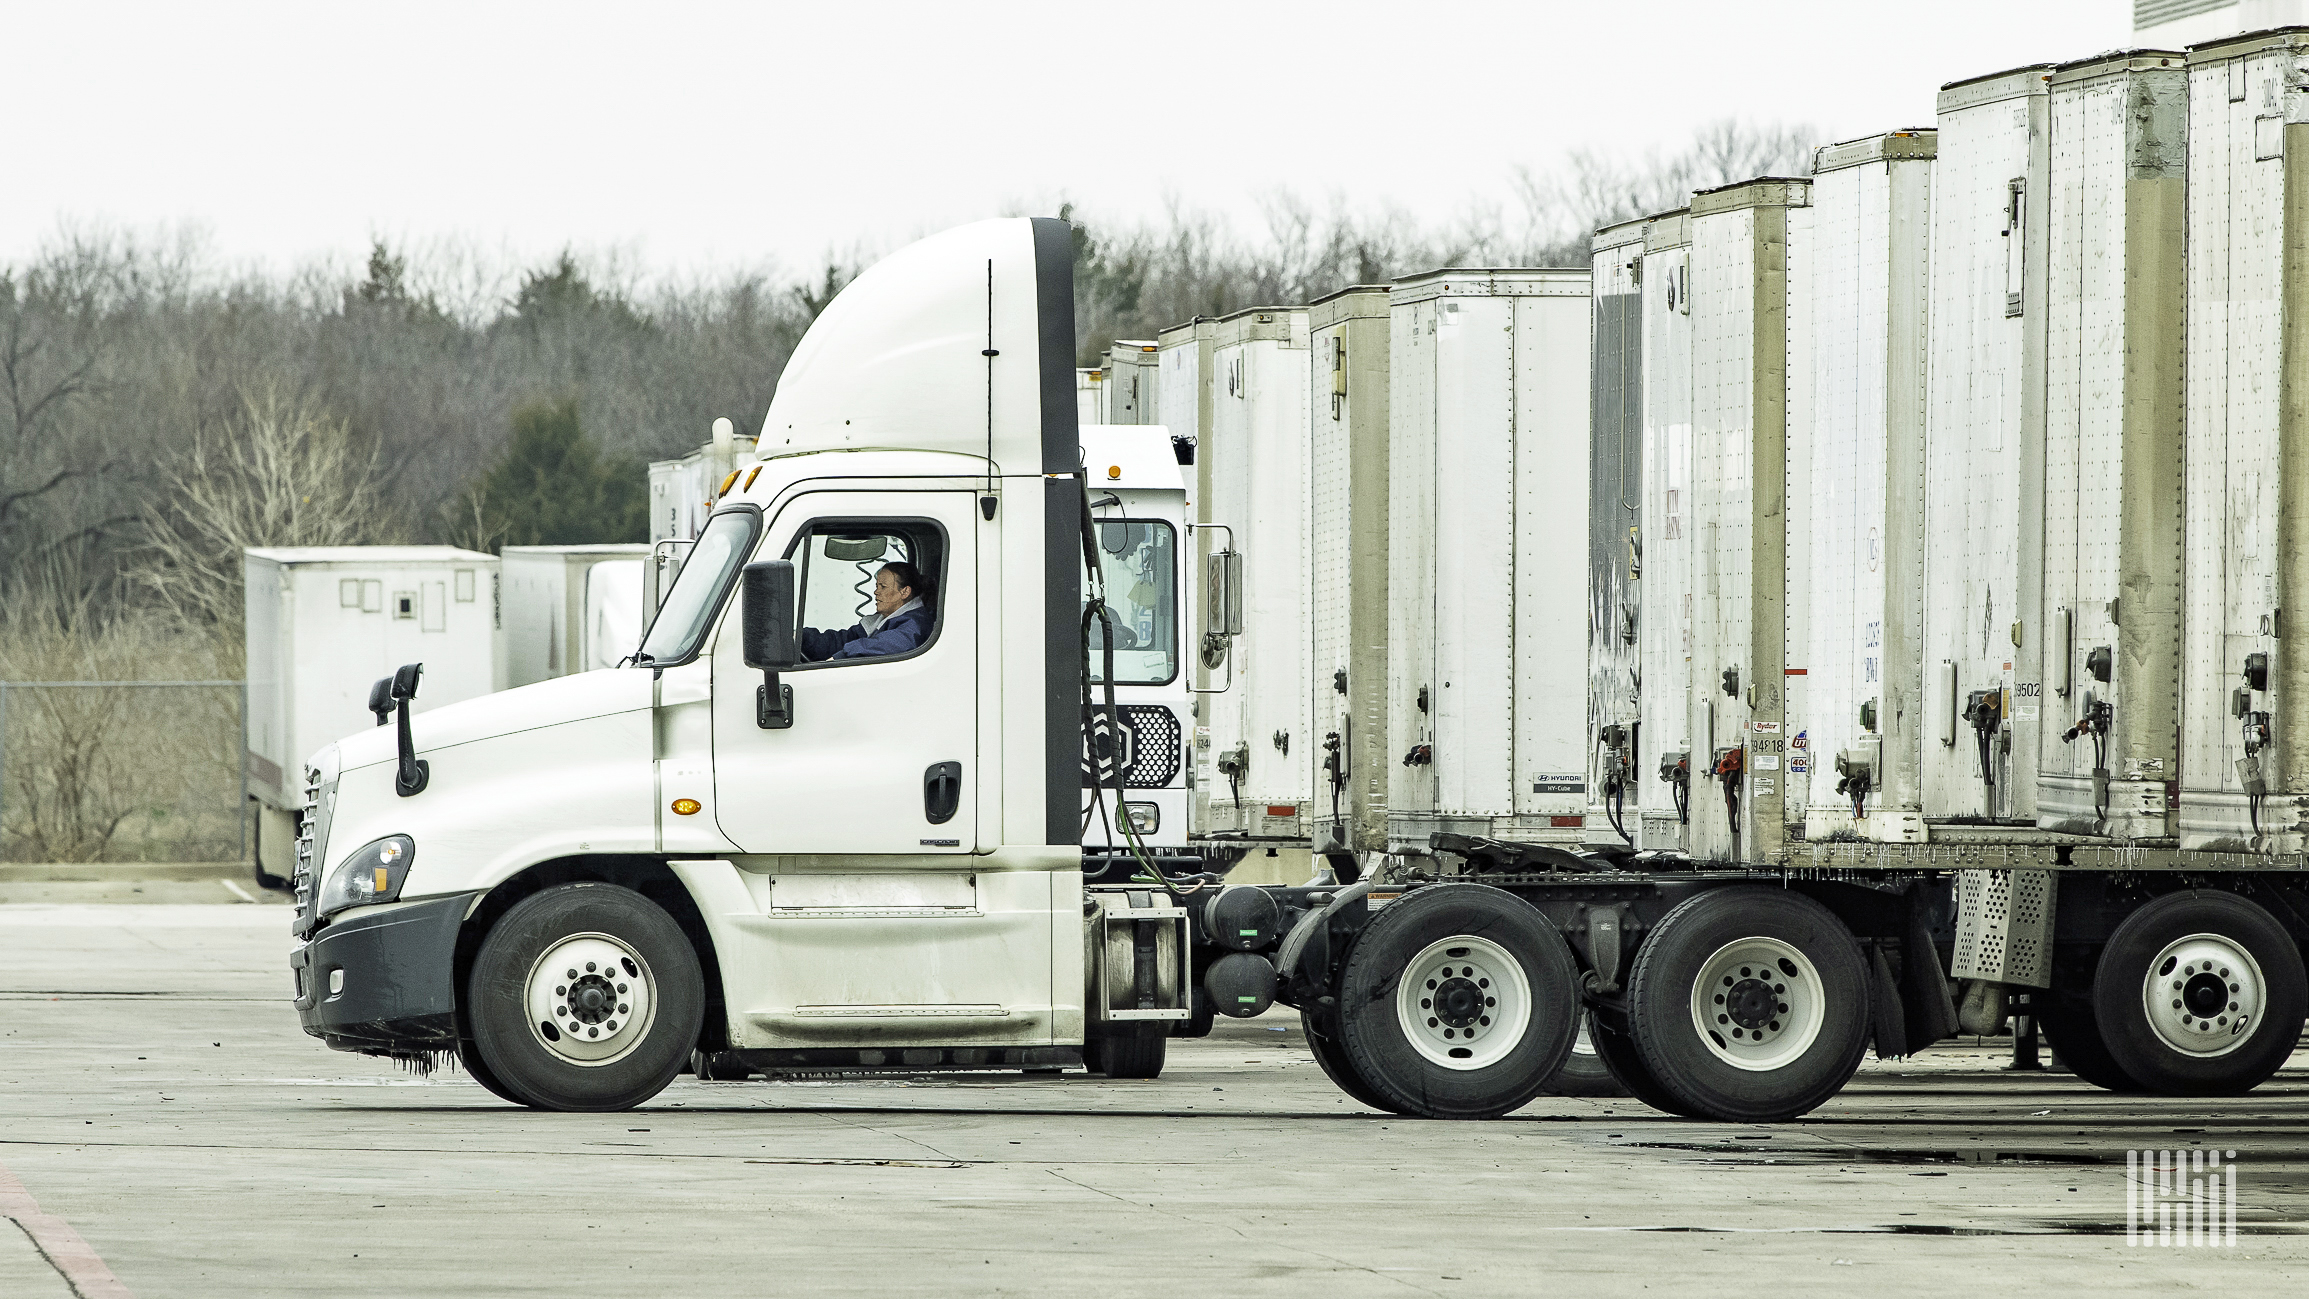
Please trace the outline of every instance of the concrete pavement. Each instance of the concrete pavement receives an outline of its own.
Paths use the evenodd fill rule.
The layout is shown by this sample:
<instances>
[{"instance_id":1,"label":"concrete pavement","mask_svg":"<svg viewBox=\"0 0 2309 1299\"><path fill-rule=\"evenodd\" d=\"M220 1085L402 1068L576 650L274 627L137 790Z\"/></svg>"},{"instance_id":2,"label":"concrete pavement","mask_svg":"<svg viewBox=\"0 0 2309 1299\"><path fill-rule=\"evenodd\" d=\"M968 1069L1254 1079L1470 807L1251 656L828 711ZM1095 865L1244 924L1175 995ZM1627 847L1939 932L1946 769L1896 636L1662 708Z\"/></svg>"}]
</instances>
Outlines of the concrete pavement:
<instances>
[{"instance_id":1,"label":"concrete pavement","mask_svg":"<svg viewBox=\"0 0 2309 1299\"><path fill-rule=\"evenodd\" d=\"M0 905L0 1162L42 1212L73 1228L129 1294L168 1295L970 1294L1525 1295L1564 1288L1709 1294L1942 1287L2277 1290L2309 1277L2309 1060L2245 1098L2191 1101L2112 1096L2062 1075L2005 1073L1995 1049L1947 1048L1906 1063L1870 1064L1838 1100L1799 1123L1743 1127L1672 1120L1632 1102L1548 1098L1496 1123L1428 1123L1369 1112L1335 1091L1304 1052L1295 1018L1282 1011L1173 1048L1165 1076L1142 1084L1068 1076L964 1075L706 1084L684 1077L648 1107L626 1115L543 1115L504 1105L455 1072L416 1078L388 1063L330 1052L299 1032L288 998L286 914L277 905ZM2125 1242L2127 1149L2237 1150L2239 1243L2231 1249L2144 1249ZM0 1295L71 1294L25 1231L0 1221Z\"/></svg>"}]
</instances>

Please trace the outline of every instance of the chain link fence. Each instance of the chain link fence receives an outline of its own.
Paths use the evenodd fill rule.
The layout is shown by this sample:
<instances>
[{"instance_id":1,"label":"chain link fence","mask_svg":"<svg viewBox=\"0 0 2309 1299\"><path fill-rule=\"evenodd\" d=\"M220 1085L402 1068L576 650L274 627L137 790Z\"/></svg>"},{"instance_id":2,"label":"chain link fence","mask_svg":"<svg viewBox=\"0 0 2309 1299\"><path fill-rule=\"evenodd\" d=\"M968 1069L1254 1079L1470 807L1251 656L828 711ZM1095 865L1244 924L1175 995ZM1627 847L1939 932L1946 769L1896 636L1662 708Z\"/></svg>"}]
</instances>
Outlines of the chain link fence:
<instances>
[{"instance_id":1,"label":"chain link fence","mask_svg":"<svg viewBox=\"0 0 2309 1299\"><path fill-rule=\"evenodd\" d=\"M245 767L246 683L237 680L0 682L0 862L246 861L251 834Z\"/></svg>"}]
</instances>

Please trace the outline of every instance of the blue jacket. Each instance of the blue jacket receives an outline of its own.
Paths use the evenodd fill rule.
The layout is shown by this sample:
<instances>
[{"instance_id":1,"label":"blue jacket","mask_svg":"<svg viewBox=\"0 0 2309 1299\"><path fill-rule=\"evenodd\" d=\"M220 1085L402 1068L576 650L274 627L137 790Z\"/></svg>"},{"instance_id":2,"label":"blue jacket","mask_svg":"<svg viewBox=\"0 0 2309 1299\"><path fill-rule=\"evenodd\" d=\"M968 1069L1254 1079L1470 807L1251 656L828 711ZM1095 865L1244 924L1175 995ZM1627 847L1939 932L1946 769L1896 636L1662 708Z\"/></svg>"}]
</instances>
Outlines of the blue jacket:
<instances>
[{"instance_id":1,"label":"blue jacket","mask_svg":"<svg viewBox=\"0 0 2309 1299\"><path fill-rule=\"evenodd\" d=\"M870 658L903 654L916 648L928 637L933 621L931 611L925 607L903 611L886 618L875 632L867 633L862 622L847 629L830 631L802 628L798 634L805 660L814 661Z\"/></svg>"}]
</instances>

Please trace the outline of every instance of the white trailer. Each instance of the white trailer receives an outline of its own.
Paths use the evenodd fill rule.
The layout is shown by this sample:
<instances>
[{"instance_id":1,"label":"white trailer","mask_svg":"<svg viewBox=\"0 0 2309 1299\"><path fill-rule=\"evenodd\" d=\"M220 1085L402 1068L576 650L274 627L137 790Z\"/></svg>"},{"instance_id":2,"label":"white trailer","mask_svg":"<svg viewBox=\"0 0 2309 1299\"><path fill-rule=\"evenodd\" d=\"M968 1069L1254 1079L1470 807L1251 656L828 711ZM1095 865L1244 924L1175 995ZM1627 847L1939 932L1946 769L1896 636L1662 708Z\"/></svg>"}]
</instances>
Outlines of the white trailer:
<instances>
[{"instance_id":1,"label":"white trailer","mask_svg":"<svg viewBox=\"0 0 2309 1299\"><path fill-rule=\"evenodd\" d=\"M1810 186L1806 181L1766 179L1695 193L1692 204L1693 485L1689 531L1693 551L1691 683L1686 724L1693 747L1689 847L1700 857L1732 860L1781 842L1785 822L1783 772L1787 643L1801 632L1788 621L1785 571L1790 537L1802 535L1788 473L1789 281Z\"/></svg>"},{"instance_id":2,"label":"white trailer","mask_svg":"<svg viewBox=\"0 0 2309 1299\"><path fill-rule=\"evenodd\" d=\"M1076 370L1076 395L1078 424L1085 426L1105 423L1106 391L1106 371L1101 367L1083 367Z\"/></svg>"},{"instance_id":3,"label":"white trailer","mask_svg":"<svg viewBox=\"0 0 2309 1299\"><path fill-rule=\"evenodd\" d=\"M2309 92L2299 84L2297 67L2309 53L2309 29L2292 28L2197 46L2188 55L2185 633L2183 656L2180 840L2184 848L2293 853L2309 848L2309 588L2309 377L2300 368L2309 347L2309 263L2300 253L2309 235L2309 189L2300 180L2309 156Z\"/></svg>"},{"instance_id":4,"label":"white trailer","mask_svg":"<svg viewBox=\"0 0 2309 1299\"><path fill-rule=\"evenodd\" d=\"M1242 555L1242 630L1216 669L1219 693L1205 695L1204 724L1210 728L1210 781L1199 788L1197 832L1225 840L1306 845L1312 790L1307 748L1316 741L1307 686L1311 675L1307 554L1310 510L1308 474L1308 316L1305 308L1273 307L1244 310L1221 319L1213 335L1212 418L1198 449L1198 468L1208 474L1209 494L1201 506L1209 525L1232 531L1233 548Z\"/></svg>"},{"instance_id":5,"label":"white trailer","mask_svg":"<svg viewBox=\"0 0 2309 1299\"><path fill-rule=\"evenodd\" d=\"M2184 458L2183 332L2185 188L2188 114L2185 57L2177 52L2138 51L2062 66L2049 80L2050 168L2047 239L2046 352L2042 694L2012 701L2042 707L2038 754L2037 825L2048 830L2129 840L2169 837L2168 792L2181 774L2178 751Z\"/></svg>"},{"instance_id":6,"label":"white trailer","mask_svg":"<svg viewBox=\"0 0 2309 1299\"><path fill-rule=\"evenodd\" d=\"M1587 831L1603 841L1635 846L1638 828L1627 797L1639 778L1642 749L1639 651L1643 528L1643 434L1644 344L1641 280L1646 222L1638 219L1604 228L1591 241L1593 297L1587 577L1588 686Z\"/></svg>"},{"instance_id":7,"label":"white trailer","mask_svg":"<svg viewBox=\"0 0 2309 1299\"><path fill-rule=\"evenodd\" d=\"M2042 495L2043 373L2049 64L1950 83L1939 94L1930 258L1925 498L1926 577L1923 796L1926 821L2034 823L2039 679L2042 530L2035 526Z\"/></svg>"},{"instance_id":8,"label":"white trailer","mask_svg":"<svg viewBox=\"0 0 2309 1299\"><path fill-rule=\"evenodd\" d=\"M1791 644L1789 672L1802 672L1801 706L1793 693L1785 726L1789 777L1809 776L1809 796L1789 809L1809 840L1847 834L1878 842L1924 842L1920 773L1923 708L1925 301L1935 132L1924 130L1893 133L1821 148L1814 162L1808 313L1813 362L1790 382L1809 388L1808 564L1798 570L1791 556L1791 599L1804 602L1809 630L1804 644Z\"/></svg>"},{"instance_id":9,"label":"white trailer","mask_svg":"<svg viewBox=\"0 0 2309 1299\"><path fill-rule=\"evenodd\" d=\"M1305 746L1315 800L1312 846L1317 854L1346 853L1365 859L1386 852L1386 813L1391 759L1387 735L1388 481L1390 312L1387 286L1355 286L1317 300L1309 309L1311 352L1308 393L1311 499L1308 589L1312 602L1313 653L1310 712L1321 743Z\"/></svg>"},{"instance_id":10,"label":"white trailer","mask_svg":"<svg viewBox=\"0 0 2309 1299\"><path fill-rule=\"evenodd\" d=\"M1390 348L1388 709L1391 769L1387 818L1391 853L1426 854L1432 833L1459 833L1578 845L1587 811L1584 692L1564 688L1585 678L1586 483L1577 472L1589 433L1589 271L1452 269L1397 280L1391 296Z\"/></svg>"},{"instance_id":11,"label":"white trailer","mask_svg":"<svg viewBox=\"0 0 2309 1299\"><path fill-rule=\"evenodd\" d=\"M1640 696L1643 749L1657 758L1638 758L1639 849L1684 849L1689 796L1697 769L1692 764L1687 699L1690 677L1692 611L1690 521L1692 377L1689 213L1680 210L1649 217L1644 226L1640 286L1645 350L1642 393L1643 571L1637 627L1639 662L1645 687Z\"/></svg>"},{"instance_id":12,"label":"white trailer","mask_svg":"<svg viewBox=\"0 0 2309 1299\"><path fill-rule=\"evenodd\" d=\"M637 648L643 628L644 568L651 549L648 543L606 543L597 545L509 546L502 548L503 622L509 686L518 686L575 673L613 667Z\"/></svg>"},{"instance_id":13,"label":"white trailer","mask_svg":"<svg viewBox=\"0 0 2309 1299\"><path fill-rule=\"evenodd\" d=\"M499 560L493 555L446 546L360 547L252 548L244 551L245 651L249 698L245 737L249 791L259 804L258 866L285 879L293 867L294 819L308 792L302 777L309 756L348 731L379 724L367 709L373 684L405 664L423 662L427 709L504 689L508 677L500 630Z\"/></svg>"},{"instance_id":14,"label":"white trailer","mask_svg":"<svg viewBox=\"0 0 2309 1299\"><path fill-rule=\"evenodd\" d=\"M1158 344L1152 341L1118 340L1109 346L1105 363L1104 396L1099 423L1107 425L1153 425L1162 423L1159 414Z\"/></svg>"},{"instance_id":15,"label":"white trailer","mask_svg":"<svg viewBox=\"0 0 2309 1299\"><path fill-rule=\"evenodd\" d=\"M650 503L649 542L694 540L719 499L723 485L733 471L756 462L758 437L738 434L727 418L716 418L709 441L683 457L649 464Z\"/></svg>"}]
</instances>

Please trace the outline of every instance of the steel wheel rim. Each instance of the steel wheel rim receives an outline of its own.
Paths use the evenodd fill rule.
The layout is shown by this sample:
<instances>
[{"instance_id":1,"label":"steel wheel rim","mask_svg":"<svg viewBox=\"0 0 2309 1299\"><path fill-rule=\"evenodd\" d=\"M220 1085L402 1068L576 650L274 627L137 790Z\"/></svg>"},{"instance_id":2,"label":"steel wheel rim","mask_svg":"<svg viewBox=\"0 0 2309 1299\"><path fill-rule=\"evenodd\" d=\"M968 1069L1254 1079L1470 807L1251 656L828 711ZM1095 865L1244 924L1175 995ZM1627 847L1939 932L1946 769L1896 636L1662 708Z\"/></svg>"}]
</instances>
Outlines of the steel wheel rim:
<instances>
[{"instance_id":1,"label":"steel wheel rim","mask_svg":"<svg viewBox=\"0 0 2309 1299\"><path fill-rule=\"evenodd\" d=\"M1532 1008L1530 985L1520 962L1506 948L1490 940L1472 936L1453 936L1431 943L1407 963L1397 989L1398 1020L1406 1040L1425 1060L1451 1070L1476 1070L1496 1063L1519 1045L1529 1030Z\"/></svg>"},{"instance_id":2,"label":"steel wheel rim","mask_svg":"<svg viewBox=\"0 0 2309 1299\"><path fill-rule=\"evenodd\" d=\"M524 1005L532 1038L560 1062L596 1068L622 1059L647 1038L657 1007L652 973L645 959L631 945L611 935L595 932L569 936L555 942L534 962L525 983Z\"/></svg>"},{"instance_id":3,"label":"steel wheel rim","mask_svg":"<svg viewBox=\"0 0 2309 1299\"><path fill-rule=\"evenodd\" d=\"M2263 1014L2267 987L2260 967L2249 951L2230 936L2198 932L2168 943L2149 964L2143 982L2143 1007L2150 1027L2169 1048L2195 1058L2215 1058L2242 1048Z\"/></svg>"},{"instance_id":4,"label":"steel wheel rim","mask_svg":"<svg viewBox=\"0 0 2309 1299\"><path fill-rule=\"evenodd\" d=\"M1777 938L1754 936L1727 943L1704 961L1693 984L1690 1007L1696 1032L1715 1058L1745 1071L1765 1072L1785 1067L1799 1059L1817 1040L1825 1020L1824 989L1816 966L1798 947Z\"/></svg>"}]
</instances>

